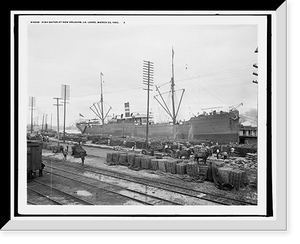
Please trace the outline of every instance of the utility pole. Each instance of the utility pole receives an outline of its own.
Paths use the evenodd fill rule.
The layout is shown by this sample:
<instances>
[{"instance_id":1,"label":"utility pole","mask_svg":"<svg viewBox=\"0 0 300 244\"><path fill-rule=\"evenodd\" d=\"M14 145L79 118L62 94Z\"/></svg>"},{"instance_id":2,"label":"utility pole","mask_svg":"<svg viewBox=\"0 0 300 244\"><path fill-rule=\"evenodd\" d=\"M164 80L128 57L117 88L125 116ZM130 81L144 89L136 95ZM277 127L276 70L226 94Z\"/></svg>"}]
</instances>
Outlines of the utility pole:
<instances>
[{"instance_id":1,"label":"utility pole","mask_svg":"<svg viewBox=\"0 0 300 244\"><path fill-rule=\"evenodd\" d=\"M171 93L172 103L172 107L173 117L172 115L173 124L176 124L176 120L175 105L174 90L175 83L174 82L174 61L173 63L174 57L174 51L172 46L172 71L171 86Z\"/></svg>"},{"instance_id":2,"label":"utility pole","mask_svg":"<svg viewBox=\"0 0 300 244\"><path fill-rule=\"evenodd\" d=\"M47 133L48 128L47 123L47 115L46 113L45 120L45 130Z\"/></svg>"},{"instance_id":3,"label":"utility pole","mask_svg":"<svg viewBox=\"0 0 300 244\"><path fill-rule=\"evenodd\" d=\"M43 112L42 125L42 132L43 134L44 126L44 114Z\"/></svg>"},{"instance_id":4,"label":"utility pole","mask_svg":"<svg viewBox=\"0 0 300 244\"><path fill-rule=\"evenodd\" d=\"M65 131L66 115L66 102L67 104L66 100L69 100L70 92L70 86L68 85L62 85L61 96L62 100L63 98L64 110L64 117L63 134L63 142L65 142Z\"/></svg>"},{"instance_id":5,"label":"utility pole","mask_svg":"<svg viewBox=\"0 0 300 244\"><path fill-rule=\"evenodd\" d=\"M33 131L33 112L35 105L35 97L30 97L29 100L29 105L31 112L31 134Z\"/></svg>"},{"instance_id":6,"label":"utility pole","mask_svg":"<svg viewBox=\"0 0 300 244\"><path fill-rule=\"evenodd\" d=\"M52 112L51 114L51 131L52 129Z\"/></svg>"},{"instance_id":7,"label":"utility pole","mask_svg":"<svg viewBox=\"0 0 300 244\"><path fill-rule=\"evenodd\" d=\"M57 131L58 145L58 151L59 149L59 106L63 106L60 104L59 105L59 100L62 98L54 98L52 99L56 99L56 104L52 104L55 106L57 106Z\"/></svg>"},{"instance_id":8,"label":"utility pole","mask_svg":"<svg viewBox=\"0 0 300 244\"><path fill-rule=\"evenodd\" d=\"M149 86L153 86L153 71L154 73L153 66L153 62L147 61L143 61L143 84L147 86L146 90L145 88L142 89L147 91L147 112L146 137L146 149L148 149L148 145L149 127L149 101L150 91L152 91Z\"/></svg>"}]
</instances>

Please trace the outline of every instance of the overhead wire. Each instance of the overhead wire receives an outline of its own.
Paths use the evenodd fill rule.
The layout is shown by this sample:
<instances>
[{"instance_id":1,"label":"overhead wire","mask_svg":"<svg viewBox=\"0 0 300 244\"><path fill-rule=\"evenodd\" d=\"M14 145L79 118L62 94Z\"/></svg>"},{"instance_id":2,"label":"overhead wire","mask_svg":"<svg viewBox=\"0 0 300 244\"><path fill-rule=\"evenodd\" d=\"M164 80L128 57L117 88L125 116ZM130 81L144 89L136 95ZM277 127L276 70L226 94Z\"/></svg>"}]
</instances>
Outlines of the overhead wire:
<instances>
[{"instance_id":1,"label":"overhead wire","mask_svg":"<svg viewBox=\"0 0 300 244\"><path fill-rule=\"evenodd\" d=\"M214 97L216 98L223 103L227 104L229 107L230 105L220 94L216 92L219 96L219 97L217 96L207 89L201 84L195 82L196 85L199 86L204 90L210 94ZM189 81L194 82L192 79L188 79ZM187 76L187 75L183 73L180 69L176 68L179 70L185 75ZM202 80L207 84L203 79ZM194 88L193 91L195 90Z\"/></svg>"},{"instance_id":2,"label":"overhead wire","mask_svg":"<svg viewBox=\"0 0 300 244\"><path fill-rule=\"evenodd\" d=\"M201 88L202 88L215 97L222 102L230 106L230 103L217 91L208 83L202 78L206 76L208 76L219 75L227 73L236 72L247 68L251 66L250 64L248 65L246 65L233 68L226 70L214 72L202 75L199 75L196 71L192 69L193 72L198 75L194 78L200 79L201 77L201 81L203 81L212 91L218 95L219 96L217 96L199 84L197 82L196 84L201 86ZM187 70L187 64L181 57L177 55L185 64ZM195 79L188 76L188 80L191 81ZM180 71L183 73L181 70Z\"/></svg>"}]
</instances>

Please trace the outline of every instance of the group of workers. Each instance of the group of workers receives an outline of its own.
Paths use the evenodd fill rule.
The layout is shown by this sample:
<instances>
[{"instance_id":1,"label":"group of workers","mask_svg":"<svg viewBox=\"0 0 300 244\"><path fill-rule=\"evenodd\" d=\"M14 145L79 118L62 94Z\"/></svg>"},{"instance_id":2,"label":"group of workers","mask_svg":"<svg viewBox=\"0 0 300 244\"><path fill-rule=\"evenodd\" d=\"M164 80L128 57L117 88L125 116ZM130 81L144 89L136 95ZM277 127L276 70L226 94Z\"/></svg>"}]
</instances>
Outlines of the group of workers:
<instances>
[{"instance_id":1,"label":"group of workers","mask_svg":"<svg viewBox=\"0 0 300 244\"><path fill-rule=\"evenodd\" d=\"M59 149L59 153L60 152L62 153L64 157L64 161L68 160L67 159L67 157L69 149L69 145L67 143L66 147L65 147L61 145ZM80 155L82 167L84 165L85 157L86 156L82 154ZM75 147L76 146L72 146L72 151L71 155L74 155Z\"/></svg>"},{"instance_id":2,"label":"group of workers","mask_svg":"<svg viewBox=\"0 0 300 244\"><path fill-rule=\"evenodd\" d=\"M221 153L220 152L220 150L218 147L216 150L216 154L218 160L220 155L221 154L223 157L223 159L228 159L226 158L230 157L234 155L235 148L234 147L230 147L229 153L228 155L227 151L225 151Z\"/></svg>"}]
</instances>

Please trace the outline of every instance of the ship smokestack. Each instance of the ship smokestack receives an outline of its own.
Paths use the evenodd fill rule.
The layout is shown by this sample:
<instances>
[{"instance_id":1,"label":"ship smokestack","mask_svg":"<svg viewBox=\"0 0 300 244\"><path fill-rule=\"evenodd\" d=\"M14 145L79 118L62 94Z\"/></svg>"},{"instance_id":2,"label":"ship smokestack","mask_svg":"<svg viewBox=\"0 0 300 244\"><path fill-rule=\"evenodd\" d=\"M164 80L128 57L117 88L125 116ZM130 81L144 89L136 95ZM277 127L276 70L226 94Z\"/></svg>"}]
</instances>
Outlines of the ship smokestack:
<instances>
[{"instance_id":1,"label":"ship smokestack","mask_svg":"<svg viewBox=\"0 0 300 244\"><path fill-rule=\"evenodd\" d=\"M124 102L125 110L125 117L130 117L130 109L129 102L125 103Z\"/></svg>"}]
</instances>

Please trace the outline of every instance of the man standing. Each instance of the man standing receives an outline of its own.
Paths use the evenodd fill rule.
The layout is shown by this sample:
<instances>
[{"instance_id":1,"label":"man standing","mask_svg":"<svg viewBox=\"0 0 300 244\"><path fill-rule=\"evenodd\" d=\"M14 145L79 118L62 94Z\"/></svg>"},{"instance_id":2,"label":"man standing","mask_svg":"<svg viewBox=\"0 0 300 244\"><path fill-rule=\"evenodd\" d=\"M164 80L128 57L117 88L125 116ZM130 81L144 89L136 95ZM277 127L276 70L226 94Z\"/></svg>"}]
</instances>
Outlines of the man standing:
<instances>
[{"instance_id":1,"label":"man standing","mask_svg":"<svg viewBox=\"0 0 300 244\"><path fill-rule=\"evenodd\" d=\"M66 163L67 155L67 149L64 149L63 152L64 160Z\"/></svg>"},{"instance_id":2,"label":"man standing","mask_svg":"<svg viewBox=\"0 0 300 244\"><path fill-rule=\"evenodd\" d=\"M81 154L82 166L84 166L84 164L85 156L82 154Z\"/></svg>"},{"instance_id":3,"label":"man standing","mask_svg":"<svg viewBox=\"0 0 300 244\"><path fill-rule=\"evenodd\" d=\"M230 150L230 157L234 156L233 155L235 150L234 147L231 147Z\"/></svg>"},{"instance_id":4,"label":"man standing","mask_svg":"<svg viewBox=\"0 0 300 244\"><path fill-rule=\"evenodd\" d=\"M218 147L216 151L217 157L217 159L219 159L219 155L220 151Z\"/></svg>"}]
</instances>

